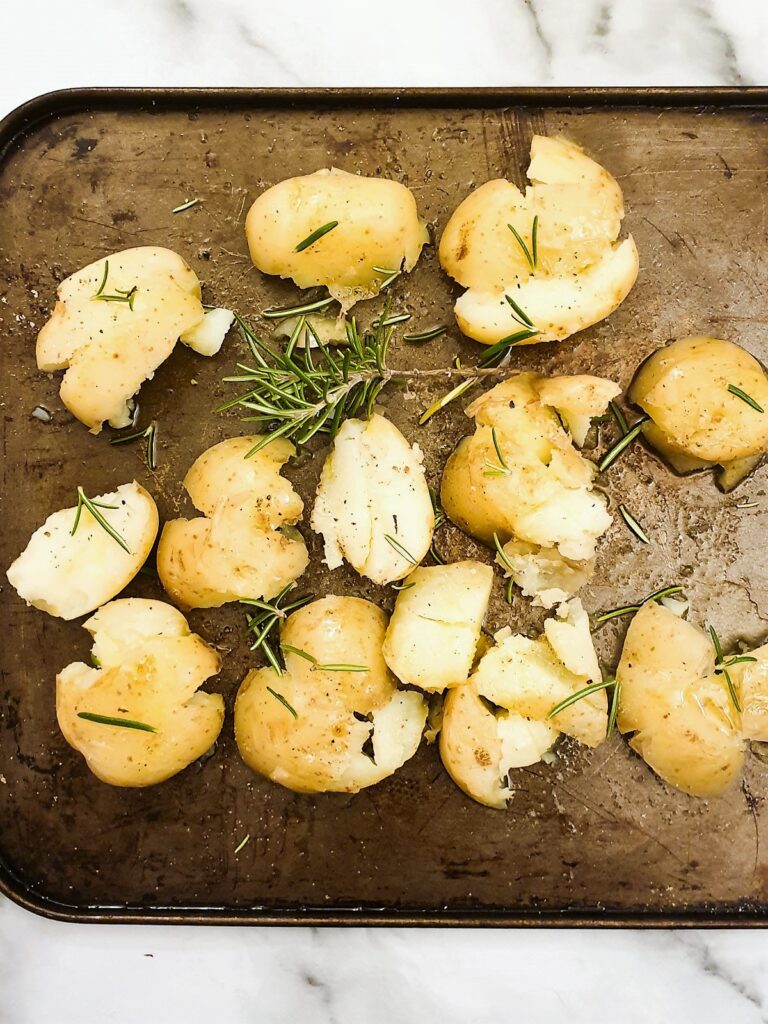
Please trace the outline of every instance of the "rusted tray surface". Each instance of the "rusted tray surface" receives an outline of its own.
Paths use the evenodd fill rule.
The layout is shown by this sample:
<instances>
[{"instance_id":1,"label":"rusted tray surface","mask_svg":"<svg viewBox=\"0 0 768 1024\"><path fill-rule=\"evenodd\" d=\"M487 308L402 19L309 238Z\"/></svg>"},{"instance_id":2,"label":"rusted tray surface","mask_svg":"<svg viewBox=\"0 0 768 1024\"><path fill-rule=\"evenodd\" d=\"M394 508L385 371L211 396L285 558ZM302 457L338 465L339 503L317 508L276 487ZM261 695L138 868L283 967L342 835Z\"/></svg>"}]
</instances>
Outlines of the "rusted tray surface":
<instances>
[{"instance_id":1,"label":"rusted tray surface","mask_svg":"<svg viewBox=\"0 0 768 1024\"><path fill-rule=\"evenodd\" d=\"M237 418L212 412L231 392L221 381L244 349L234 332L214 361L180 347L141 392L141 408L159 421L159 469L150 475L137 448L109 447L110 430L95 438L62 409L56 379L35 370L33 342L63 276L110 251L138 244L166 245L184 254L204 282L206 299L249 314L297 296L293 286L259 275L246 256L243 215L259 190L287 176L330 165L396 178L411 186L437 237L455 204L475 185L501 174L523 182L532 132L567 133L618 176L641 257L640 281L616 315L569 341L520 350L513 365L551 372L596 372L627 384L638 362L668 339L695 332L731 337L768 362L765 199L768 158L766 90L656 91L274 93L254 91L76 92L43 97L0 126L0 345L3 456L0 564L4 570L48 512L72 502L78 483L94 494L135 477L152 491L165 518L188 510L179 482L203 449L242 430ZM463 796L442 769L436 749L427 745L393 778L356 796L297 796L253 775L236 755L230 712L214 755L161 786L135 791L110 788L95 779L57 731L53 702L55 671L90 649L83 629L25 607L3 579L0 703L0 888L20 903L54 917L95 920L422 923L747 924L765 920L768 766L750 756L742 785L718 800L693 800L661 783L617 736L594 752L564 741L558 763L517 773L515 794L506 813L484 809ZM768 547L765 543L765 468L732 496L720 495L708 474L678 479L638 445L610 471L610 493L641 515L654 544L641 546L618 520L602 541L596 578L581 596L590 611L622 604L667 583L685 582L696 622L711 618L725 641L763 639L768 628ZM417 415L443 383L425 388L385 390L381 404L409 438L419 440L434 484L451 449L469 426L458 403L420 429ZM429 247L412 276L392 287L398 303L415 313L408 329L451 320L455 289ZM191 613L191 624L208 640L232 650L214 687L225 694L229 712L239 680L254 660L244 641L240 608ZM395 595L348 572L319 569L321 545L304 524L314 566L301 585L314 592L359 594L390 608ZM476 357L477 348L453 327L446 337L418 347L394 343L392 364L430 366ZM488 627L537 628L543 616L518 597L510 610L497 579ZM287 468L309 508L325 448L323 442ZM491 555L448 526L437 535L444 558ZM608 670L615 666L626 622L616 621L597 631L598 650ZM158 582L141 574L127 594L162 597ZM30 417L38 402L55 411L50 425ZM192 196L205 202L178 216L171 209ZM382 305L373 301L358 311L370 318ZM737 509L746 494L758 507Z\"/></svg>"}]
</instances>

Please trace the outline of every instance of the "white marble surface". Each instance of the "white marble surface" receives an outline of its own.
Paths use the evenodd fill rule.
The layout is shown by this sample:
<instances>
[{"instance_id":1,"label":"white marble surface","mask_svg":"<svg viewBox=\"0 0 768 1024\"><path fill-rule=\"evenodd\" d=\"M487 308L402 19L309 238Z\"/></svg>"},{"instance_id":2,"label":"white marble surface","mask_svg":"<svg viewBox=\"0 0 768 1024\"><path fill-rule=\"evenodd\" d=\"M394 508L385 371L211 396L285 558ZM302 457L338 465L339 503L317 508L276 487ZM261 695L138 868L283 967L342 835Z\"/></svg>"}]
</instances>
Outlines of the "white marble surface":
<instances>
[{"instance_id":1,"label":"white marble surface","mask_svg":"<svg viewBox=\"0 0 768 1024\"><path fill-rule=\"evenodd\" d=\"M561 1020L600 1022L620 1018L628 1024L666 1020L742 1024L768 1020L768 938L762 932L569 932L369 931L71 926L43 921L0 899L0 1024L100 1024L230 1022L296 1021L323 1024L393 1021L549 1024ZM367 5L357 0L261 0L6 0L2 5L1 113L42 91L72 85L387 85L766 84L768 5L764 0L393 0Z\"/></svg>"}]
</instances>

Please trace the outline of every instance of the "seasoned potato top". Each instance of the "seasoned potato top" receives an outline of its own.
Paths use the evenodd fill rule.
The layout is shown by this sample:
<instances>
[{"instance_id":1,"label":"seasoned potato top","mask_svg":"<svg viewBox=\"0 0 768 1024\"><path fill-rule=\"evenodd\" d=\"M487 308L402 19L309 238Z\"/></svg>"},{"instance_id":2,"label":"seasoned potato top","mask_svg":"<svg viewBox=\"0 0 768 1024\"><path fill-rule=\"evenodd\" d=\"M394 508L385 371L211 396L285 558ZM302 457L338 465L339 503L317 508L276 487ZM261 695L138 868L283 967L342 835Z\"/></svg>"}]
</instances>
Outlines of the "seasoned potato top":
<instances>
[{"instance_id":1,"label":"seasoned potato top","mask_svg":"<svg viewBox=\"0 0 768 1024\"><path fill-rule=\"evenodd\" d=\"M393 271L412 269L427 239L426 227L419 219L413 194L403 184L382 178L366 177L332 168L285 180L266 190L253 203L246 218L246 233L253 264L266 273L292 278L301 289L324 284L347 308L358 298L376 294L382 281ZM302 243L324 227L326 232L302 249Z\"/></svg>"},{"instance_id":2,"label":"seasoned potato top","mask_svg":"<svg viewBox=\"0 0 768 1024\"><path fill-rule=\"evenodd\" d=\"M631 386L630 398L645 411L666 439L677 448L694 457L717 464L758 454L768 449L768 380L764 368L749 352L732 342L706 337L691 337L678 340L658 350L642 365ZM743 398L743 394L752 399L764 412L760 411Z\"/></svg>"}]
</instances>

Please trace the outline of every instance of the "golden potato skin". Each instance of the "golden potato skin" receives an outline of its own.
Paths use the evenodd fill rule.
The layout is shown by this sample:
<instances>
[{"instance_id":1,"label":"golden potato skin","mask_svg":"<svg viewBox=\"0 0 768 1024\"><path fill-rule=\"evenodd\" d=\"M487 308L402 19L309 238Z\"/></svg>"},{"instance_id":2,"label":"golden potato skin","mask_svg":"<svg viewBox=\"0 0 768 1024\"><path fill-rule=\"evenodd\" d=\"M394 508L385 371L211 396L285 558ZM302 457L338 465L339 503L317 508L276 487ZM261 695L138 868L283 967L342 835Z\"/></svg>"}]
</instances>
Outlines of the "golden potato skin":
<instances>
[{"instance_id":1,"label":"golden potato skin","mask_svg":"<svg viewBox=\"0 0 768 1024\"><path fill-rule=\"evenodd\" d=\"M104 783L125 787L145 787L169 779L211 748L220 731L224 715L223 697L198 690L202 683L220 670L221 657L198 636L191 633L183 615L162 602L126 598L107 604L83 625L92 633L99 668L73 662L58 674L56 682L56 709L59 726L67 742L84 756L91 771ZM151 733L78 718L81 712L146 723L157 731Z\"/></svg>"},{"instance_id":2,"label":"golden potato skin","mask_svg":"<svg viewBox=\"0 0 768 1024\"><path fill-rule=\"evenodd\" d=\"M105 420L117 428L131 424L129 400L170 354L181 334L204 321L199 279L182 258L171 250L146 246L116 252L89 265L64 280L58 288L58 298L52 316L39 333L36 350L38 367L46 372L67 369L61 385L61 399L69 410L94 433L99 433ZM137 288L132 303L96 299L108 263L108 273L102 294L112 294Z\"/></svg>"},{"instance_id":3,"label":"golden potato skin","mask_svg":"<svg viewBox=\"0 0 768 1024\"><path fill-rule=\"evenodd\" d=\"M248 459L244 457L260 439L260 435L230 438L205 451L192 466L183 481L195 505L205 515L192 519L177 519L165 523L157 551L157 569L164 588L176 604L185 609L214 607L244 598L272 598L303 573L309 558L302 536L291 526L302 516L303 502L279 471L295 449L282 438L271 442Z\"/></svg>"},{"instance_id":4,"label":"golden potato skin","mask_svg":"<svg viewBox=\"0 0 768 1024\"><path fill-rule=\"evenodd\" d=\"M708 464L722 465L760 455L768 448L768 378L763 367L749 352L732 342L706 337L690 337L678 340L652 354L641 366L630 387L629 398L651 417L644 429L646 439L681 472L689 471ZM729 384L737 387L753 398L766 412L760 413L728 390Z\"/></svg>"},{"instance_id":5,"label":"golden potato skin","mask_svg":"<svg viewBox=\"0 0 768 1024\"><path fill-rule=\"evenodd\" d=\"M253 671L244 678L235 703L235 735L242 758L255 771L296 792L355 792L380 781L399 768L418 748L428 711L423 697L412 691L399 691L381 656L387 619L382 610L360 598L330 596L304 606L287 619L281 635L286 667L280 676L271 667ZM342 664L362 667L368 671L348 671L322 667ZM362 751L368 740L372 741L374 760ZM313 660L289 650L295 647Z\"/></svg>"},{"instance_id":6,"label":"golden potato skin","mask_svg":"<svg viewBox=\"0 0 768 1024\"><path fill-rule=\"evenodd\" d=\"M293 279L300 289L322 285L348 309L359 299L376 295L386 275L374 268L410 271L415 265L428 238L425 225L419 219L414 196L404 185L388 179L363 176L332 168L285 180L266 190L253 202L246 219L246 234L252 261L262 272ZM339 223L302 252L295 252L296 246L316 230L334 221Z\"/></svg>"},{"instance_id":7,"label":"golden potato skin","mask_svg":"<svg viewBox=\"0 0 768 1024\"><path fill-rule=\"evenodd\" d=\"M388 666L404 683L417 686L429 692L438 692L465 682L471 671L491 591L493 575L491 567L472 560L418 568L407 577L407 588L399 592L384 642L383 653Z\"/></svg>"},{"instance_id":8,"label":"golden potato skin","mask_svg":"<svg viewBox=\"0 0 768 1024\"><path fill-rule=\"evenodd\" d=\"M35 607L52 615L70 620L91 612L113 598L131 582L150 554L159 528L158 510L152 496L136 480L107 493L93 496L94 500L113 507L101 509L105 518L131 549L127 552L103 529L86 508L81 509L77 532L71 533L77 512L76 506L53 512L33 534L25 549L7 570L8 579L23 599Z\"/></svg>"},{"instance_id":9,"label":"golden potato skin","mask_svg":"<svg viewBox=\"0 0 768 1024\"><path fill-rule=\"evenodd\" d=\"M624 211L621 190L610 174L571 141L535 135L532 142L528 176L531 182L524 195L513 183L500 178L480 185L454 211L440 239L439 258L445 271L468 290L456 300L455 313L461 332L483 344L493 344L520 331L522 325L505 296L510 295L536 328L536 335L516 342L523 345L563 339L608 316L622 302L636 281L639 264L637 249L631 237L617 243Z\"/></svg>"},{"instance_id":10,"label":"golden potato skin","mask_svg":"<svg viewBox=\"0 0 768 1024\"><path fill-rule=\"evenodd\" d=\"M704 633L656 602L648 601L635 615L628 630L616 675L621 687L617 722L621 733L631 734L630 745L660 777L690 795L706 797L720 794L734 782L743 765L744 751L739 715L730 699L723 675L715 675L715 655L711 641Z\"/></svg>"}]
</instances>

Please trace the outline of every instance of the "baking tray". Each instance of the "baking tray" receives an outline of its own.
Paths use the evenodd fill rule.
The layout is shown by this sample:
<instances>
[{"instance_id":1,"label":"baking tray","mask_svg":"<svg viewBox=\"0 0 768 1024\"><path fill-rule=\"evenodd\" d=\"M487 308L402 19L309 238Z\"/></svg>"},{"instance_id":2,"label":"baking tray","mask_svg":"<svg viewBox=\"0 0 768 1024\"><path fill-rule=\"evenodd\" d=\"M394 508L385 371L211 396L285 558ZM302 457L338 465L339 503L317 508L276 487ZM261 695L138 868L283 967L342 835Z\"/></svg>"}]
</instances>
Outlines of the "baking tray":
<instances>
[{"instance_id":1,"label":"baking tray","mask_svg":"<svg viewBox=\"0 0 768 1024\"><path fill-rule=\"evenodd\" d=\"M72 420L58 399L59 377L36 372L33 343L62 277L107 252L138 244L164 244L184 254L204 282L205 297L246 314L296 298L293 286L256 273L246 255L242 221L250 201L267 184L329 164L407 182L437 236L454 206L474 185L503 174L522 183L532 132L567 133L616 174L626 194L626 222L641 251L641 278L614 316L568 341L515 351L513 366L553 372L596 372L627 384L638 362L669 339L696 332L731 337L768 361L768 291L765 287L768 89L652 90L269 91L257 90L74 90L42 96L14 112L0 126L0 345L3 456L0 562L4 570L48 512L72 502L77 483L93 494L135 476L154 493L164 518L186 510L179 481L200 451L241 429L238 419L211 411L232 392L221 381L244 348L234 333L216 360L205 360L180 346L141 393L143 416L159 419L159 469L150 475L137 448L113 447ZM229 713L214 755L160 786L132 792L100 784L57 732L54 711L54 673L90 648L82 628L27 608L3 580L0 703L0 889L14 901L52 918L79 921L323 924L567 925L754 925L764 923L768 904L767 815L768 766L749 756L742 784L718 800L694 800L660 782L617 736L593 752L564 740L558 763L519 772L508 812L489 811L466 798L442 770L436 750L426 744L396 776L356 796L293 794L252 774L239 759L233 742L231 708L239 679L256 658L247 651L238 607L190 614L193 629L230 651L215 688L225 694ZM714 620L725 642L763 639L768 611L768 546L764 542L766 469L761 469L733 496L720 495L709 476L676 477L638 445L609 472L609 492L639 514L654 543L643 547L618 521L600 544L598 571L581 596L590 611L621 605L667 583L685 582L694 621ZM431 482L468 423L457 403L419 429L418 414L441 384L405 391L392 387L381 396L384 409L424 449ZM433 246L410 277L392 286L396 304L414 312L410 327L448 321L456 289L439 268ZM456 354L471 362L479 350L452 327L446 337L417 348L394 344L392 365L445 366ZM305 580L308 591L360 594L391 608L394 596L345 570L315 571ZM509 609L497 580L487 625L539 628L543 615L518 597ZM287 469L306 502L312 499L323 443ZM450 526L437 535L444 557L491 556ZM597 643L605 667L614 668L626 622L616 621L598 630ZM156 580L140 574L128 594L162 597ZM38 402L55 412L49 425L29 415ZM171 209L192 196L205 201L178 216ZM304 528L317 567L321 544ZM364 320L381 307L375 301L358 309ZM746 494L758 506L737 510Z\"/></svg>"}]
</instances>

